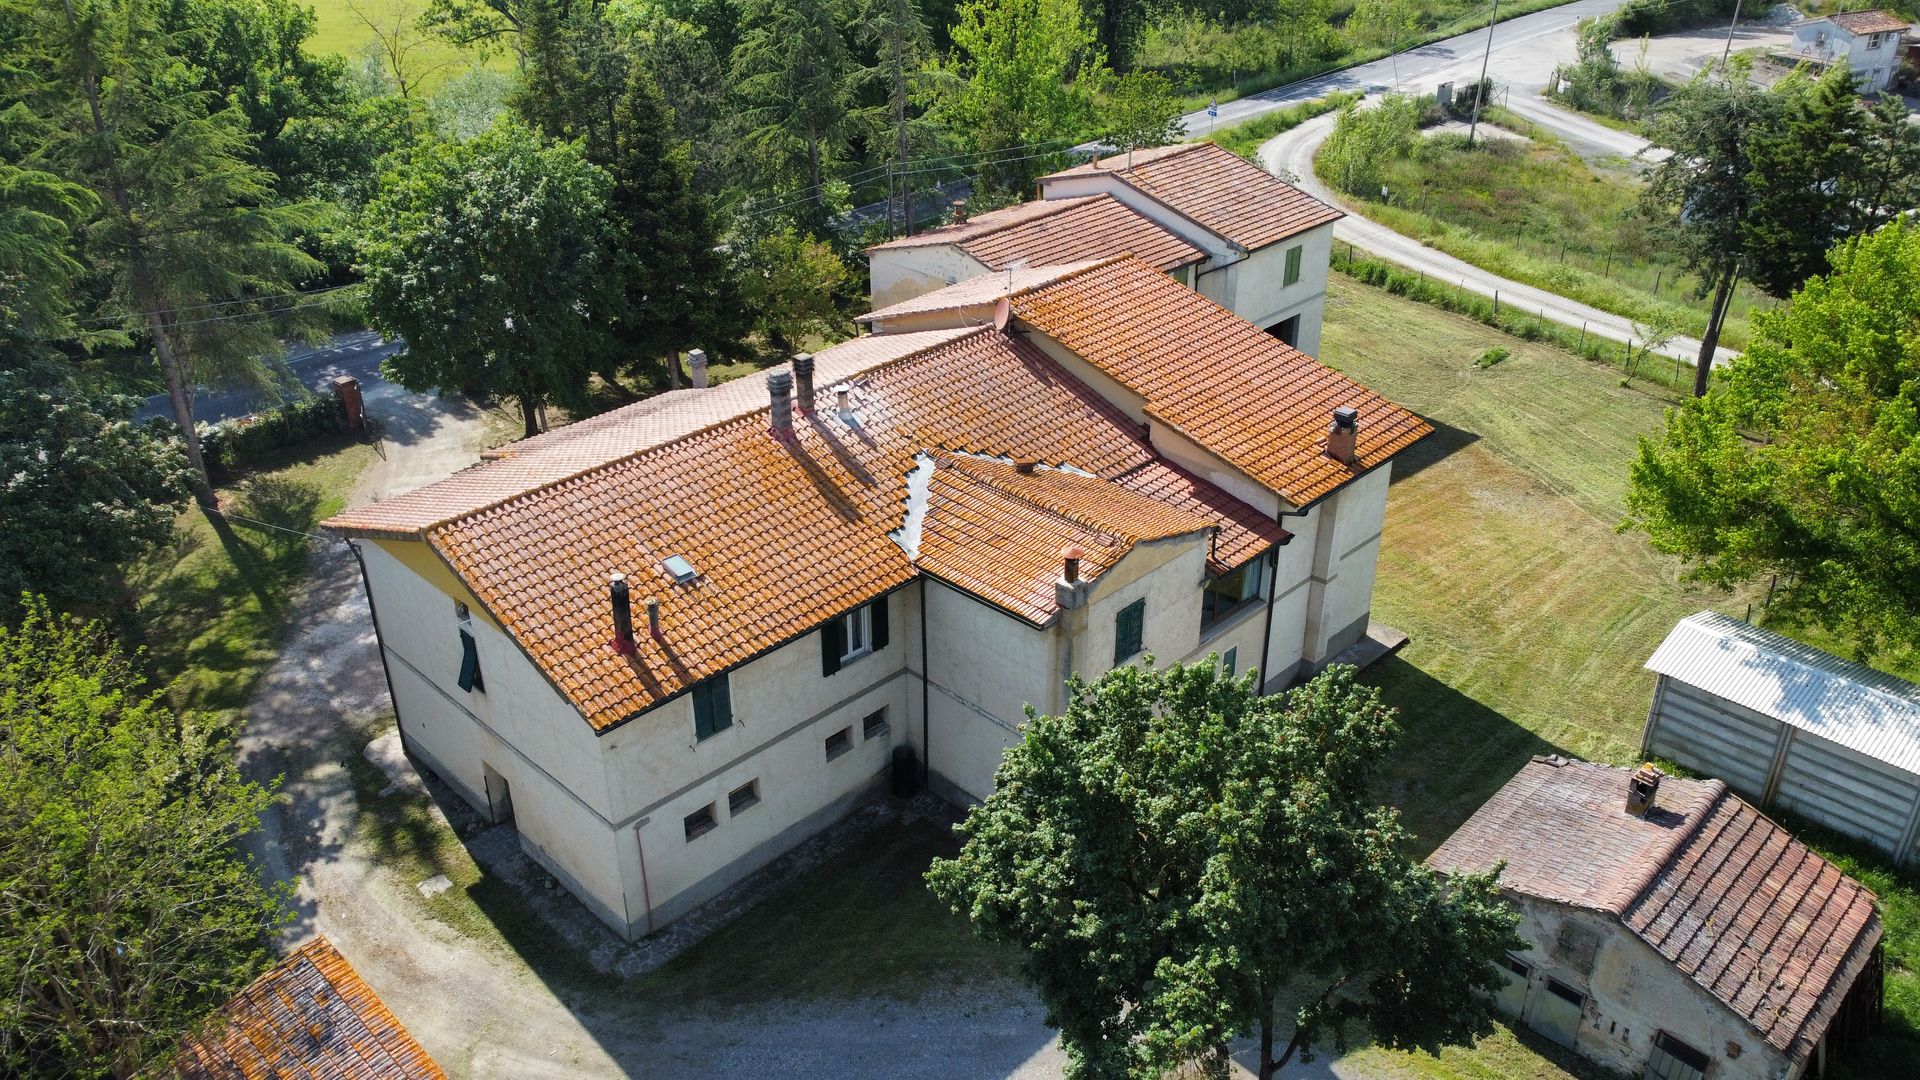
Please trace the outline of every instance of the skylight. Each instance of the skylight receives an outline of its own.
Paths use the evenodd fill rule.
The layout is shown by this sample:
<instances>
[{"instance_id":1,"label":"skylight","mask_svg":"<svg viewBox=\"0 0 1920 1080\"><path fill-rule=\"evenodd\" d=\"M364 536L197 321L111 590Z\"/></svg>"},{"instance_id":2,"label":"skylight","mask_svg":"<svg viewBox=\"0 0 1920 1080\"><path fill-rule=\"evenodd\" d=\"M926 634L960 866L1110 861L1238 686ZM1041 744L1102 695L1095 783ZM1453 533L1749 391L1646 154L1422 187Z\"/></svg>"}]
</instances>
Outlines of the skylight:
<instances>
[{"instance_id":1,"label":"skylight","mask_svg":"<svg viewBox=\"0 0 1920 1080\"><path fill-rule=\"evenodd\" d=\"M677 554L668 557L663 561L662 566L672 579L678 584L685 584L693 580L698 576L698 572L692 563L683 556Z\"/></svg>"}]
</instances>

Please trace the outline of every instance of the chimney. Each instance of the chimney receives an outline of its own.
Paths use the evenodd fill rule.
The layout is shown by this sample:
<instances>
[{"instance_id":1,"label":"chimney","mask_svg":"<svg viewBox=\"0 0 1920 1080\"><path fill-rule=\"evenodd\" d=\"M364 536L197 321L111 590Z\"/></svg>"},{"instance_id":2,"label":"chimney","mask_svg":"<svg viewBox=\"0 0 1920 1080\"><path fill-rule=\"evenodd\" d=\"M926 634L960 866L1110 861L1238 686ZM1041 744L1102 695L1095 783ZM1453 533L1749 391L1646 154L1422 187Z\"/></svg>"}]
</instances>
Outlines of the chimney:
<instances>
[{"instance_id":1,"label":"chimney","mask_svg":"<svg viewBox=\"0 0 1920 1080\"><path fill-rule=\"evenodd\" d=\"M794 375L796 405L802 415L809 416L815 412L814 371L814 356L809 353L799 353L792 358L792 368Z\"/></svg>"},{"instance_id":2,"label":"chimney","mask_svg":"<svg viewBox=\"0 0 1920 1080\"><path fill-rule=\"evenodd\" d=\"M1030 458L1022 458L1015 460L1014 465L1015 471L1020 474L1032 474L1036 469L1038 465L1038 461Z\"/></svg>"},{"instance_id":3,"label":"chimney","mask_svg":"<svg viewBox=\"0 0 1920 1080\"><path fill-rule=\"evenodd\" d=\"M1080 578L1080 563L1087 555L1086 550L1076 545L1064 548L1060 553L1063 563L1062 575L1056 582L1056 598L1059 606L1066 610L1077 609L1086 603L1090 586Z\"/></svg>"},{"instance_id":4,"label":"chimney","mask_svg":"<svg viewBox=\"0 0 1920 1080\"><path fill-rule=\"evenodd\" d=\"M706 388L708 384L708 377L707 373L708 361L707 353L700 349L690 349L687 354L687 359L692 388Z\"/></svg>"},{"instance_id":5,"label":"chimney","mask_svg":"<svg viewBox=\"0 0 1920 1080\"><path fill-rule=\"evenodd\" d=\"M610 591L614 631L611 647L617 654L631 656L637 651L633 635L630 602L630 591L624 573L615 572L611 574Z\"/></svg>"},{"instance_id":6,"label":"chimney","mask_svg":"<svg viewBox=\"0 0 1920 1080\"><path fill-rule=\"evenodd\" d=\"M834 386L835 402L835 410L843 422L852 423L854 418L851 406L851 385L847 383L841 383Z\"/></svg>"},{"instance_id":7,"label":"chimney","mask_svg":"<svg viewBox=\"0 0 1920 1080\"><path fill-rule=\"evenodd\" d=\"M649 634L657 642L664 642L664 634L661 623L660 604L657 599L650 598L647 602L646 607Z\"/></svg>"},{"instance_id":8,"label":"chimney","mask_svg":"<svg viewBox=\"0 0 1920 1080\"><path fill-rule=\"evenodd\" d=\"M785 370L777 370L769 374L767 379L771 408L770 432L776 439L793 440L792 405L790 394L793 381L792 373Z\"/></svg>"},{"instance_id":9,"label":"chimney","mask_svg":"<svg viewBox=\"0 0 1920 1080\"><path fill-rule=\"evenodd\" d=\"M1654 808L1656 796L1663 774L1650 763L1642 765L1629 777L1625 808L1629 815L1645 818Z\"/></svg>"},{"instance_id":10,"label":"chimney","mask_svg":"<svg viewBox=\"0 0 1920 1080\"><path fill-rule=\"evenodd\" d=\"M951 205L954 224L958 224L967 222L967 201L964 197L954 200Z\"/></svg>"},{"instance_id":11,"label":"chimney","mask_svg":"<svg viewBox=\"0 0 1920 1080\"><path fill-rule=\"evenodd\" d=\"M1353 465L1355 458L1356 440L1358 415L1357 410L1351 407L1338 407L1333 410L1332 424L1327 437L1326 456L1345 464Z\"/></svg>"}]
</instances>

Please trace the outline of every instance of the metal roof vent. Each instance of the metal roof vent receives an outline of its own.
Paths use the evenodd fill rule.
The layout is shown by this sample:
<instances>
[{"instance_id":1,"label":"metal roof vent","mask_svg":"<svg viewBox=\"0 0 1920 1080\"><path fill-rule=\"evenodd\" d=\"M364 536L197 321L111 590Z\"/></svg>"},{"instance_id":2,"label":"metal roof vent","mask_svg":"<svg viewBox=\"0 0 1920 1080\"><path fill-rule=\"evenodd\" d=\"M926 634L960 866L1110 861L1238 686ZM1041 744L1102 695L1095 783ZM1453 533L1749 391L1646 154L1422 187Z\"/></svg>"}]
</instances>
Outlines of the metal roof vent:
<instances>
[{"instance_id":1,"label":"metal roof vent","mask_svg":"<svg viewBox=\"0 0 1920 1080\"><path fill-rule=\"evenodd\" d=\"M691 562L683 556L676 554L665 559L662 564L663 568L676 584L687 584L699 576L697 570Z\"/></svg>"}]
</instances>

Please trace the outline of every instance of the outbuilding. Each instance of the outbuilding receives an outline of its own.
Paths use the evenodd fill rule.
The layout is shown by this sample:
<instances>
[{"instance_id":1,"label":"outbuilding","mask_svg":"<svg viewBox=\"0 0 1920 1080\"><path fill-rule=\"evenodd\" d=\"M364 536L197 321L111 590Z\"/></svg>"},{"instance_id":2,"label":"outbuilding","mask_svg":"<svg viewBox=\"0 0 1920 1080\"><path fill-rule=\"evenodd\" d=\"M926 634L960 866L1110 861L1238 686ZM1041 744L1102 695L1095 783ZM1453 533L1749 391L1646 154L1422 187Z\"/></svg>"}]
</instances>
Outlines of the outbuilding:
<instances>
[{"instance_id":1,"label":"outbuilding","mask_svg":"<svg viewBox=\"0 0 1920 1080\"><path fill-rule=\"evenodd\" d=\"M1914 858L1920 834L1920 686L1716 612L1701 612L1679 622L1645 665L1658 676L1642 744L1642 755L1670 760L1690 770L1717 777L1763 808L1776 806L1882 848L1901 863Z\"/></svg>"}]
</instances>

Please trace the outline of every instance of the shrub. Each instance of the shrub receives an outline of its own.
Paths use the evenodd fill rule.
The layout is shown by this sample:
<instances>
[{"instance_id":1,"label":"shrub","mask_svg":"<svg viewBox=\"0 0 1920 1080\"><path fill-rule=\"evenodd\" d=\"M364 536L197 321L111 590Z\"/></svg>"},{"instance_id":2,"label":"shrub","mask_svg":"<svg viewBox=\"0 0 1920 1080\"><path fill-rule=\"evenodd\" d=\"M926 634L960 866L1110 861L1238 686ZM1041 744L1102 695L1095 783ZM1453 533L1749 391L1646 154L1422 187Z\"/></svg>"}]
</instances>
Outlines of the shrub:
<instances>
[{"instance_id":1,"label":"shrub","mask_svg":"<svg viewBox=\"0 0 1920 1080\"><path fill-rule=\"evenodd\" d=\"M1323 179L1349 194L1370 194L1379 192L1391 162L1406 155L1416 142L1421 106L1416 100L1403 95L1389 94L1382 98L1377 108L1366 109L1355 103L1343 107L1332 133L1316 159L1316 167Z\"/></svg>"},{"instance_id":2,"label":"shrub","mask_svg":"<svg viewBox=\"0 0 1920 1080\"><path fill-rule=\"evenodd\" d=\"M1208 136L1209 140L1224 148L1257 164L1258 149L1265 142L1317 116L1340 109L1360 100L1365 95L1359 91L1341 91L1327 96L1258 115L1251 119L1220 129Z\"/></svg>"},{"instance_id":3,"label":"shrub","mask_svg":"<svg viewBox=\"0 0 1920 1080\"><path fill-rule=\"evenodd\" d=\"M1503 347L1495 346L1484 351L1476 361L1477 366L1484 369L1489 368L1509 358L1511 352Z\"/></svg>"},{"instance_id":4,"label":"shrub","mask_svg":"<svg viewBox=\"0 0 1920 1080\"><path fill-rule=\"evenodd\" d=\"M339 398L330 393L306 396L248 416L197 425L203 456L210 471L231 475L258 464L278 451L303 445L346 428L345 410Z\"/></svg>"}]
</instances>

